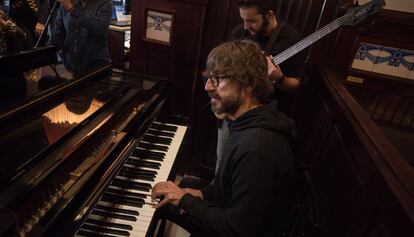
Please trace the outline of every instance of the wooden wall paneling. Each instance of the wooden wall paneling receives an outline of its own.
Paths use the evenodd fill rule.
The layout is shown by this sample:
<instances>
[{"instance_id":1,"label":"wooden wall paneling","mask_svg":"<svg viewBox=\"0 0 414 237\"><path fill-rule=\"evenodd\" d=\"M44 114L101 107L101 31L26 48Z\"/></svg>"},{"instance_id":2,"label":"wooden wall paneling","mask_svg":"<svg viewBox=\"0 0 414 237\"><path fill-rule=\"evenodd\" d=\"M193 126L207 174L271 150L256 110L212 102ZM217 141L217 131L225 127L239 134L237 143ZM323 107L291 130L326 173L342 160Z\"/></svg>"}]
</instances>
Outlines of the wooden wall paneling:
<instances>
[{"instance_id":1,"label":"wooden wall paneling","mask_svg":"<svg viewBox=\"0 0 414 237\"><path fill-rule=\"evenodd\" d=\"M396 205L404 214L398 215L392 212L387 215L392 215L397 219L402 219L399 228L407 229L413 229L414 217L414 202L411 195L414 191L413 183L414 177L413 169L403 158L393 146L389 143L385 137L379 130L372 121L363 111L352 97L343 88L343 86L337 79L333 85L337 88L338 94L346 102L347 106L342 105L342 110L346 112L349 123L355 128L362 127L362 129L354 129L355 133L360 139L360 147L363 147L369 155L360 155L357 161L360 163L360 159L364 160L370 157L369 161L372 165L366 164L360 169L360 174L371 174L371 182L367 182L371 189L370 191L378 196L384 191L375 191L380 181L381 183L381 189L386 192L391 192L394 197L391 199ZM410 217L411 219L411 225L406 225ZM358 143L354 143L352 147L356 147ZM346 140L352 141L350 138ZM369 179L365 177L365 181Z\"/></svg>"},{"instance_id":2,"label":"wooden wall paneling","mask_svg":"<svg viewBox=\"0 0 414 237\"><path fill-rule=\"evenodd\" d=\"M216 157L216 146L217 130L211 128L216 128L217 121L211 111L209 103L210 99L204 90L204 85L202 80L196 80L193 88L192 125L194 129L193 134L194 140L191 164L188 168L187 173L205 178L210 179L214 176L214 172ZM213 0L209 2L206 14L204 29L202 37L202 42L199 65L197 74L197 78L200 79L201 74L205 67L206 58L211 49L228 39L233 26L238 24L239 14L235 0Z\"/></svg>"},{"instance_id":3,"label":"wooden wall paneling","mask_svg":"<svg viewBox=\"0 0 414 237\"><path fill-rule=\"evenodd\" d=\"M320 157L320 161L317 167L313 172L314 179L318 194L320 210L320 224L323 229L332 236L347 236L344 230L348 230L352 225L351 215L354 204L358 202L358 198L361 192L362 184L360 177L356 172L350 158L351 155L346 147L339 131L336 128L331 130L326 143ZM356 226L351 227L355 228Z\"/></svg>"},{"instance_id":4,"label":"wooden wall paneling","mask_svg":"<svg viewBox=\"0 0 414 237\"><path fill-rule=\"evenodd\" d=\"M315 31L316 26L319 16L321 9L322 4L324 0L302 0L298 1L281 1L276 5L277 9L276 10L278 18L290 24L296 28L302 35L304 37Z\"/></svg>"},{"instance_id":5,"label":"wooden wall paneling","mask_svg":"<svg viewBox=\"0 0 414 237\"><path fill-rule=\"evenodd\" d=\"M385 189L382 193L379 194L379 198L380 202L377 207L376 213L364 236L372 237L376 237L380 236L389 237L399 236L404 237L408 237L412 235L414 227L412 222L409 222L410 219L399 204L399 201L395 197L390 191L389 189Z\"/></svg>"},{"instance_id":6,"label":"wooden wall paneling","mask_svg":"<svg viewBox=\"0 0 414 237\"><path fill-rule=\"evenodd\" d=\"M172 87L167 98L175 98L166 100L166 106L168 113L179 114L189 117L191 112L193 89L198 68L198 63L200 52L204 22L204 18L208 1L206 0L184 0L180 1L152 0L136 1L131 5L132 18L133 22L131 32L131 71L152 76L162 77L173 82ZM146 12L148 9L174 15L173 17L170 43L161 43L151 40L145 39L146 29Z\"/></svg>"},{"instance_id":7,"label":"wooden wall paneling","mask_svg":"<svg viewBox=\"0 0 414 237\"><path fill-rule=\"evenodd\" d=\"M392 235L390 235L386 229L386 225L382 222L383 218L384 217L380 215L384 214L379 211L381 210L377 208L374 217L373 215L373 219L370 224L364 235L364 236L369 237L392 237Z\"/></svg>"},{"instance_id":8,"label":"wooden wall paneling","mask_svg":"<svg viewBox=\"0 0 414 237\"><path fill-rule=\"evenodd\" d=\"M363 143L358 139L358 135L355 131L355 126L347 119L347 115L340 118L342 119L337 119L337 125L339 131L339 129L345 145L351 155L349 158L355 172L358 176L361 189L356 201L351 204L352 206L349 220L351 221L346 231L346 236L363 236L370 224L370 220L375 214L375 209L379 204L379 199L378 197L384 185L380 174L373 164L372 160L366 158L370 156L370 155ZM364 215L360 214L363 209Z\"/></svg>"},{"instance_id":9,"label":"wooden wall paneling","mask_svg":"<svg viewBox=\"0 0 414 237\"><path fill-rule=\"evenodd\" d=\"M389 189L383 189L381 193L378 194L379 203L376 207L375 213L370 221L370 223L363 236L372 237L391 237L398 236L407 237L412 235L413 231L413 224L409 222L409 218L403 210L395 196L391 193Z\"/></svg>"},{"instance_id":10,"label":"wooden wall paneling","mask_svg":"<svg viewBox=\"0 0 414 237\"><path fill-rule=\"evenodd\" d=\"M286 20L284 19L289 19L290 11L292 4L295 1L293 0L284 0L279 3L278 5L279 9L277 11L277 17L279 17L281 19Z\"/></svg>"},{"instance_id":11,"label":"wooden wall paneling","mask_svg":"<svg viewBox=\"0 0 414 237\"><path fill-rule=\"evenodd\" d=\"M303 5L306 4L306 0L298 0L295 6L292 16L292 25L296 27L297 27L297 24L301 17L303 21L306 21L306 15L300 15L301 10L303 9L307 9L307 7ZM299 30L298 27L297 29Z\"/></svg>"},{"instance_id":12,"label":"wooden wall paneling","mask_svg":"<svg viewBox=\"0 0 414 237\"><path fill-rule=\"evenodd\" d=\"M368 20L362 23L358 29L358 34L361 38L361 41L393 47L414 50L414 44L411 42L414 42L414 13L402 12L384 9L383 9L376 15L375 15Z\"/></svg>"},{"instance_id":13,"label":"wooden wall paneling","mask_svg":"<svg viewBox=\"0 0 414 237\"><path fill-rule=\"evenodd\" d=\"M298 103L302 102L303 107L308 107L311 112L306 113L306 115L295 119L297 123L301 123L298 127L299 134L299 143L304 143L304 141L308 141L305 146L298 150L298 157L304 157L300 159L302 161L313 169L319 161L320 152L325 144L328 135L333 126L334 119L329 112L329 108L327 107L320 94L316 92L311 96L306 96L306 98L312 98L307 101L303 100ZM303 129L311 127L307 132ZM304 120L304 123L300 122ZM311 114L313 116L308 116Z\"/></svg>"},{"instance_id":14,"label":"wooden wall paneling","mask_svg":"<svg viewBox=\"0 0 414 237\"><path fill-rule=\"evenodd\" d=\"M232 29L236 26L242 23L243 23L241 18L240 17L239 9L237 5L237 1L239 0L231 0L226 2L228 3L226 4L223 2L225 5L221 6L228 11L226 13L222 11L221 10L221 14L226 14L227 16L227 23L224 25L225 29L225 38L223 39L230 39Z\"/></svg>"},{"instance_id":15,"label":"wooden wall paneling","mask_svg":"<svg viewBox=\"0 0 414 237\"><path fill-rule=\"evenodd\" d=\"M176 22L179 27L177 27L175 33L177 38L175 44L175 49L173 55L172 66L172 78L175 84L170 97L172 103L174 99L176 104L173 104L173 111L176 111L180 114L191 115L194 85L200 80L200 76L198 68L202 44L202 34L204 26L206 7L205 5L180 4L177 10L181 17L177 17Z\"/></svg>"},{"instance_id":16,"label":"wooden wall paneling","mask_svg":"<svg viewBox=\"0 0 414 237\"><path fill-rule=\"evenodd\" d=\"M113 67L121 69L125 68L124 67L124 32L109 30L108 33L107 37L108 45L109 52Z\"/></svg>"},{"instance_id":17,"label":"wooden wall paneling","mask_svg":"<svg viewBox=\"0 0 414 237\"><path fill-rule=\"evenodd\" d=\"M292 25L295 25L295 21L297 20L297 12L300 7L302 3L302 1L300 0L294 0L296 1L290 0L287 7L286 12L285 10L286 15L284 16L284 20Z\"/></svg>"},{"instance_id":18,"label":"wooden wall paneling","mask_svg":"<svg viewBox=\"0 0 414 237\"><path fill-rule=\"evenodd\" d=\"M310 55L310 62L312 62L312 65L317 64L325 64L330 62L330 56L336 47L336 43L338 38L337 34L338 30L331 33L319 41L312 47ZM343 6L349 5L352 0L335 0L333 1L326 1L322 17L320 22L319 29L331 22L337 18L344 13Z\"/></svg>"},{"instance_id":19,"label":"wooden wall paneling","mask_svg":"<svg viewBox=\"0 0 414 237\"><path fill-rule=\"evenodd\" d=\"M336 106L336 109L332 109L330 110L336 114L335 128L339 135L344 149L344 153L348 154L347 159L347 166L349 169L343 173L346 185L338 185L346 192L350 192L347 190L354 190L358 189L356 199L348 203L347 211L349 211L347 220L342 220L347 224L342 224L344 227L343 236L362 236L369 224L369 219L375 214L374 211L379 202L378 196L384 184L381 180L381 175L376 169L371 160L366 157L370 157L369 153L363 143L358 139L358 135L355 131L355 125L350 122L349 118L349 114L344 113L343 109ZM355 178L351 183L351 176ZM362 217L361 210L365 213ZM338 159L335 156L331 158Z\"/></svg>"},{"instance_id":20,"label":"wooden wall paneling","mask_svg":"<svg viewBox=\"0 0 414 237\"><path fill-rule=\"evenodd\" d=\"M314 1L310 0L302 0L301 2L301 6L298 10L296 16L295 22L293 22L293 24L298 31L300 32L303 37L308 36L304 34L305 28L307 26L309 27L316 26L316 24L312 22L310 22L310 18L311 10ZM318 14L314 14L313 20L317 20L318 18L314 16L318 16ZM319 13L320 11L316 12Z\"/></svg>"},{"instance_id":21,"label":"wooden wall paneling","mask_svg":"<svg viewBox=\"0 0 414 237\"><path fill-rule=\"evenodd\" d=\"M329 55L327 55L329 67L344 72L347 67L349 66L349 62L352 61L353 55L351 52L353 52L355 43L357 39L355 32L355 29L346 26L339 29L333 36L335 36L335 46Z\"/></svg>"},{"instance_id":22,"label":"wooden wall paneling","mask_svg":"<svg viewBox=\"0 0 414 237\"><path fill-rule=\"evenodd\" d=\"M309 103L304 105L298 109L312 108L301 114L303 120L312 120L312 116L317 115L317 123L326 124L327 119L321 119L320 114L324 114L322 118L331 118L332 127L326 136L325 141L315 141L316 139L321 140L319 133L324 133L322 125L310 122L304 126L305 134L313 134L313 136L305 136L306 141L299 146L300 150L304 148L304 154L298 158L311 166L311 175L315 185L319 199L319 223L323 233L329 236L406 236L414 228L413 207L412 189L413 179L407 178L413 176L413 170L384 137L369 118L352 98L341 83L338 77L329 80L325 78L333 78L336 74L324 72L323 74L313 73L309 85L304 89L319 91L321 99L308 99ZM322 149L307 149L322 145ZM326 108L322 109L321 103L325 104ZM300 94L300 97L306 96L310 94ZM319 102L318 106L312 105Z\"/></svg>"}]
</instances>

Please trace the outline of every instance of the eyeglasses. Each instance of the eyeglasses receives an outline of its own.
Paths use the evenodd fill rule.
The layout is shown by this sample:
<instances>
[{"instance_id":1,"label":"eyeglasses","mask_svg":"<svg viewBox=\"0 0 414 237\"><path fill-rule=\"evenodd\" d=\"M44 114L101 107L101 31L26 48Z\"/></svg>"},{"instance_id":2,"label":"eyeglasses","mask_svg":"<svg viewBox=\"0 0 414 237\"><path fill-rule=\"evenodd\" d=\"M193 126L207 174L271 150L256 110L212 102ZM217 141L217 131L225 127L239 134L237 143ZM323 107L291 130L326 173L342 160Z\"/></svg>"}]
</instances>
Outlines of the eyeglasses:
<instances>
[{"instance_id":1,"label":"eyeglasses","mask_svg":"<svg viewBox=\"0 0 414 237\"><path fill-rule=\"evenodd\" d=\"M211 76L206 77L208 76L203 76L204 85L206 85L209 80L211 81L213 87L217 88L219 85L221 80L222 81L223 79L227 79L231 77L230 75L209 75Z\"/></svg>"}]
</instances>

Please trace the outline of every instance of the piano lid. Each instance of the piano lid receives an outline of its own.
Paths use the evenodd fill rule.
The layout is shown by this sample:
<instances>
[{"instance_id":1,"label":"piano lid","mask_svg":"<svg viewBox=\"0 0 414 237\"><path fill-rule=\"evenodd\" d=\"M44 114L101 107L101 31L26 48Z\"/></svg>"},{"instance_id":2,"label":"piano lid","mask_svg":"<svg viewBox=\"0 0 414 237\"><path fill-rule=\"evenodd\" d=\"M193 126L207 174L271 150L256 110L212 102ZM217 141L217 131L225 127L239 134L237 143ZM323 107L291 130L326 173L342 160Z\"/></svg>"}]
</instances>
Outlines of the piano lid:
<instances>
[{"instance_id":1,"label":"piano lid","mask_svg":"<svg viewBox=\"0 0 414 237\"><path fill-rule=\"evenodd\" d=\"M50 46L27 51L25 51L14 54L0 56L0 67L1 71L0 80L0 110L22 102L55 86L73 79L74 77L58 60L55 47Z\"/></svg>"},{"instance_id":2,"label":"piano lid","mask_svg":"<svg viewBox=\"0 0 414 237\"><path fill-rule=\"evenodd\" d=\"M116 99L118 95L122 93L122 88L116 86L90 82L81 89L63 100L53 104L41 111L37 111L31 116L12 127L0 138L0 183L11 178L16 173L44 150L53 145L73 129L85 122L104 106L112 100Z\"/></svg>"},{"instance_id":3,"label":"piano lid","mask_svg":"<svg viewBox=\"0 0 414 237\"><path fill-rule=\"evenodd\" d=\"M37 236L53 226L60 217L67 217L66 212L77 211L78 207L89 201L93 202L93 196L98 195L98 191L103 188L123 161L127 145L131 150L157 114L165 98L166 86L161 82L156 82L149 78L113 72L109 74L103 73L89 75L96 78L81 80L72 87L65 87L56 94L51 92L52 97L30 106L24 112L18 111L0 120L0 208L4 207L13 211L17 217L18 233L24 236L26 232L33 236Z\"/></svg>"}]
</instances>

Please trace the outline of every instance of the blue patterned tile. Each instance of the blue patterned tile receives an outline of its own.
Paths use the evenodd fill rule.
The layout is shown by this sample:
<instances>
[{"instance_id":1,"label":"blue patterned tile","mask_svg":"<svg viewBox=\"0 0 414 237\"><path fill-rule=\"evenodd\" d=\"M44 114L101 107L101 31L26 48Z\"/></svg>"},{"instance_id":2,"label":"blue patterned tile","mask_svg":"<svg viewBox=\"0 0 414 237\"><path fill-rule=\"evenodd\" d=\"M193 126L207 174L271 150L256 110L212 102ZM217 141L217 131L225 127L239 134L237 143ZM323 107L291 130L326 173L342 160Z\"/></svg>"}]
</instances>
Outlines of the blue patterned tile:
<instances>
[{"instance_id":1,"label":"blue patterned tile","mask_svg":"<svg viewBox=\"0 0 414 237\"><path fill-rule=\"evenodd\" d=\"M388 47L382 47L373 71L377 73L388 75L392 76L405 78L408 76L409 70L401 63L403 59L407 54L408 53L404 50L396 48Z\"/></svg>"},{"instance_id":2,"label":"blue patterned tile","mask_svg":"<svg viewBox=\"0 0 414 237\"><path fill-rule=\"evenodd\" d=\"M380 52L380 46L375 45L362 42L361 42L358 50L355 56L354 60L352 64L352 68L353 68L366 71L372 71L375 65L374 65L377 60L378 55Z\"/></svg>"},{"instance_id":3,"label":"blue patterned tile","mask_svg":"<svg viewBox=\"0 0 414 237\"><path fill-rule=\"evenodd\" d=\"M409 70L409 72L407 78L410 79L414 80L414 53L412 50L411 52L412 54L405 56L402 61L402 64L406 65L406 66Z\"/></svg>"}]
</instances>

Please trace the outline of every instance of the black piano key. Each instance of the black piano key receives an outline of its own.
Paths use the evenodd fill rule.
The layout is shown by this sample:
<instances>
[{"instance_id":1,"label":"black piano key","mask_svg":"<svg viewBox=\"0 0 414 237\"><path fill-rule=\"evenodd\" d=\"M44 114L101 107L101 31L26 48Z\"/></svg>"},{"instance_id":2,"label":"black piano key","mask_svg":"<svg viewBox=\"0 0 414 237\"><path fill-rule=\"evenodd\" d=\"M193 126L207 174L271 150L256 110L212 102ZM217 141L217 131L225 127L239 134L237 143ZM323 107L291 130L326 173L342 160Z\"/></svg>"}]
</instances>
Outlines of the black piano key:
<instances>
[{"instance_id":1,"label":"black piano key","mask_svg":"<svg viewBox=\"0 0 414 237\"><path fill-rule=\"evenodd\" d=\"M126 163L134 166L141 167L156 169L160 170L161 164L159 163L148 161L132 159L128 159Z\"/></svg>"},{"instance_id":2,"label":"black piano key","mask_svg":"<svg viewBox=\"0 0 414 237\"><path fill-rule=\"evenodd\" d=\"M151 175L143 173L133 173L121 170L118 174L118 176L121 176L127 178L133 179L137 179L149 181L154 181L155 179L155 177Z\"/></svg>"},{"instance_id":3,"label":"black piano key","mask_svg":"<svg viewBox=\"0 0 414 237\"><path fill-rule=\"evenodd\" d=\"M138 216L140 214L137 211L128 209L123 209L115 207L102 205L98 204L99 205L96 205L94 209L107 211L109 212L121 214L125 214L134 216Z\"/></svg>"},{"instance_id":4,"label":"black piano key","mask_svg":"<svg viewBox=\"0 0 414 237\"><path fill-rule=\"evenodd\" d=\"M115 204L124 205L128 205L140 208L143 206L144 202L144 200L142 199L127 197L118 197L115 195L107 193L106 193L102 196L101 200L107 202Z\"/></svg>"},{"instance_id":5,"label":"black piano key","mask_svg":"<svg viewBox=\"0 0 414 237\"><path fill-rule=\"evenodd\" d=\"M122 171L124 171L132 173L146 174L147 175L155 178L157 174L157 171L151 170L145 170L141 168L125 166L123 166L121 170Z\"/></svg>"},{"instance_id":6,"label":"black piano key","mask_svg":"<svg viewBox=\"0 0 414 237\"><path fill-rule=\"evenodd\" d=\"M148 129L146 133L151 134L157 136L161 136L173 138L176 135L173 133L164 131L156 130L149 128L151 129Z\"/></svg>"},{"instance_id":7,"label":"black piano key","mask_svg":"<svg viewBox=\"0 0 414 237\"><path fill-rule=\"evenodd\" d=\"M82 224L82 229L90 230L90 231L98 233L102 233L113 234L119 236L130 236L130 234L128 231L112 229L111 228L107 228L103 226L97 226L88 224L84 224L83 226Z\"/></svg>"},{"instance_id":8,"label":"black piano key","mask_svg":"<svg viewBox=\"0 0 414 237\"><path fill-rule=\"evenodd\" d=\"M111 185L122 188L131 189L135 189L137 190L149 192L151 189L152 188L150 184L144 183L128 180L124 180L117 178L116 178L112 181Z\"/></svg>"},{"instance_id":9,"label":"black piano key","mask_svg":"<svg viewBox=\"0 0 414 237\"><path fill-rule=\"evenodd\" d=\"M129 158L133 159L144 160L150 160L162 162L164 161L164 158L150 156L146 156L144 157L131 155Z\"/></svg>"},{"instance_id":10,"label":"black piano key","mask_svg":"<svg viewBox=\"0 0 414 237\"><path fill-rule=\"evenodd\" d=\"M81 229L77 232L77 236L94 237L118 237L118 236L106 234L100 233L92 232L88 230L85 230Z\"/></svg>"},{"instance_id":11,"label":"black piano key","mask_svg":"<svg viewBox=\"0 0 414 237\"><path fill-rule=\"evenodd\" d=\"M138 220L137 219L135 216L132 216L120 214L105 211L101 210L95 209L93 211L92 209L92 214L100 216L109 218L113 218L130 221L134 222Z\"/></svg>"},{"instance_id":12,"label":"black piano key","mask_svg":"<svg viewBox=\"0 0 414 237\"><path fill-rule=\"evenodd\" d=\"M172 132L176 132L178 128L177 126L167 125L166 124L152 123L150 127L157 130L160 130Z\"/></svg>"},{"instance_id":13,"label":"black piano key","mask_svg":"<svg viewBox=\"0 0 414 237\"><path fill-rule=\"evenodd\" d=\"M108 190L106 192L118 195L124 196L128 196L140 198L144 198L143 199L147 197L147 195L140 193L136 193L123 190L120 190L112 188L108 188Z\"/></svg>"},{"instance_id":14,"label":"black piano key","mask_svg":"<svg viewBox=\"0 0 414 237\"><path fill-rule=\"evenodd\" d=\"M152 135L149 135L147 134L143 136L142 140L149 143L157 143L165 145L171 145L172 141L172 139L170 138L160 137Z\"/></svg>"},{"instance_id":15,"label":"black piano key","mask_svg":"<svg viewBox=\"0 0 414 237\"><path fill-rule=\"evenodd\" d=\"M167 152L169 148L168 146L152 144L150 143L146 143L140 142L138 145L139 148L142 148L148 150L154 150L163 151Z\"/></svg>"},{"instance_id":16,"label":"black piano key","mask_svg":"<svg viewBox=\"0 0 414 237\"><path fill-rule=\"evenodd\" d=\"M139 148L135 148L133 152L132 153L133 156L138 157L152 157L165 158L165 153L163 152L151 151Z\"/></svg>"},{"instance_id":17,"label":"black piano key","mask_svg":"<svg viewBox=\"0 0 414 237\"><path fill-rule=\"evenodd\" d=\"M110 227L121 229L128 230L133 230L133 227L130 225L125 224L115 223L104 221L92 219L88 218L89 219L86 219L85 223L93 224L94 225Z\"/></svg>"},{"instance_id":18,"label":"black piano key","mask_svg":"<svg viewBox=\"0 0 414 237\"><path fill-rule=\"evenodd\" d=\"M128 187L132 185L140 186L148 188L152 188L150 184L149 183L136 181L131 180L127 179L123 179L116 177L115 177L112 182L111 184L117 183L126 185L126 187Z\"/></svg>"}]
</instances>

